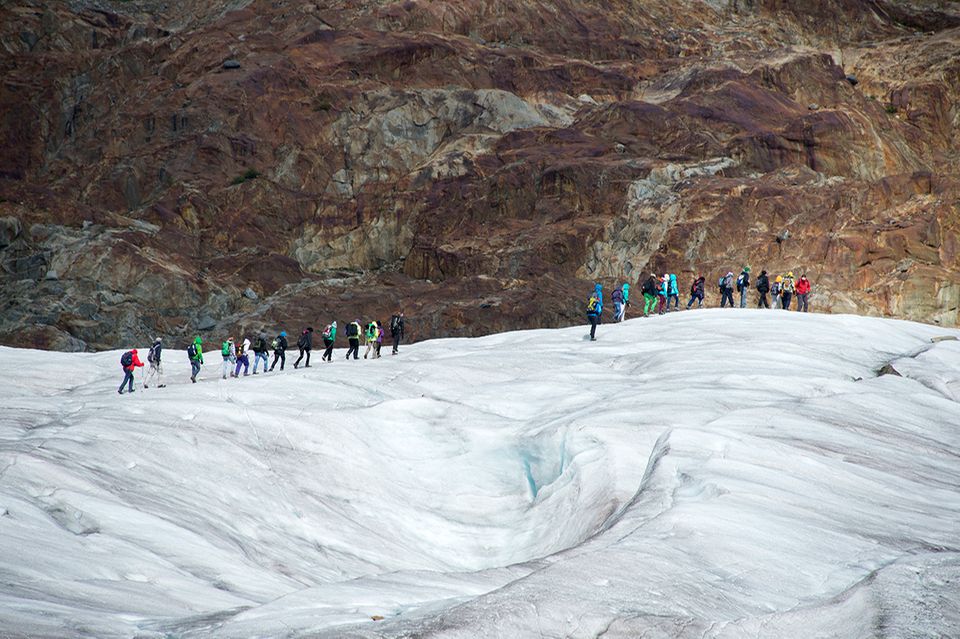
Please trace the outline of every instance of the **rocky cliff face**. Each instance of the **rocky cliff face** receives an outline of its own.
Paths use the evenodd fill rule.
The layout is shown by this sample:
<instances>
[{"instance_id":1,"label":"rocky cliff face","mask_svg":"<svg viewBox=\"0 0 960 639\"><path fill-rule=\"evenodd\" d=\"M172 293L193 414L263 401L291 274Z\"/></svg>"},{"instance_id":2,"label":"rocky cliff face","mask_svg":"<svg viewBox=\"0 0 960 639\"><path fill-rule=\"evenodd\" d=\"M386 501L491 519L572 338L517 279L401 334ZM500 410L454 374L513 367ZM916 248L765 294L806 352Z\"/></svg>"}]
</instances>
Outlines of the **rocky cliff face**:
<instances>
[{"instance_id":1,"label":"rocky cliff face","mask_svg":"<svg viewBox=\"0 0 960 639\"><path fill-rule=\"evenodd\" d=\"M122 346L147 337L321 324L331 319L381 317L403 305L413 339L578 322L592 281L637 283L649 270L711 275L749 263L755 269L805 271L814 283L817 309L889 315L956 326L960 307L958 125L960 121L960 7L951 2L613 0L296 1L25 0L0 4L0 292L0 342L66 349Z\"/></svg>"}]
</instances>

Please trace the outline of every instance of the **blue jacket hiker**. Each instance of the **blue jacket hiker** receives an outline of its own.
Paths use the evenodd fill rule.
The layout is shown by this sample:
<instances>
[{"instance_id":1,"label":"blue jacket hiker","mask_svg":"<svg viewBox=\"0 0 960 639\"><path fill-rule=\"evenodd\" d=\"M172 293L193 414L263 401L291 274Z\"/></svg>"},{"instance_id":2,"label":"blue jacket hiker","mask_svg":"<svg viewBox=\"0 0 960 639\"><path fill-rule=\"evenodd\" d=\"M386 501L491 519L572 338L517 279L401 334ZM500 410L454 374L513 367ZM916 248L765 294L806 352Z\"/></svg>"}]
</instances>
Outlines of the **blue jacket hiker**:
<instances>
[{"instance_id":1,"label":"blue jacket hiker","mask_svg":"<svg viewBox=\"0 0 960 639\"><path fill-rule=\"evenodd\" d=\"M599 323L603 305L602 294L602 286L598 283L588 301L586 310L587 318L591 325L590 337L591 341L596 341L595 334L596 328Z\"/></svg>"},{"instance_id":2,"label":"blue jacket hiker","mask_svg":"<svg viewBox=\"0 0 960 639\"><path fill-rule=\"evenodd\" d=\"M671 301L673 301L674 307L673 305L674 310L679 310L679 292L676 274L669 274L669 281L668 290L667 309L669 310Z\"/></svg>"}]
</instances>

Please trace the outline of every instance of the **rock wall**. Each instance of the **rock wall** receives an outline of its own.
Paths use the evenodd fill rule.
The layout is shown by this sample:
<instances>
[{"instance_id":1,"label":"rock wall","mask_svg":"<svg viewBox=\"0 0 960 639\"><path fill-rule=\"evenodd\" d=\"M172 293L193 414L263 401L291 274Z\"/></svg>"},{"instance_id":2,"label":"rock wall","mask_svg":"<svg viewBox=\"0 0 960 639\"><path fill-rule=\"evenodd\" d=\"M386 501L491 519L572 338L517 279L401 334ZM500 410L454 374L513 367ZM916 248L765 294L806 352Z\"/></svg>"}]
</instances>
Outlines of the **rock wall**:
<instances>
[{"instance_id":1,"label":"rock wall","mask_svg":"<svg viewBox=\"0 0 960 639\"><path fill-rule=\"evenodd\" d=\"M618 0L601 6L580 0L355 1L83 0L60 4L27 0L0 5L0 247L0 342L75 350L123 346L160 334L184 339L193 333L288 328L407 312L411 339L578 322L592 281L638 283L649 271L711 276L746 264L771 271L804 271L814 281L816 310L887 315L956 326L960 296L957 253L960 197L958 162L960 11L949 3Z\"/></svg>"}]
</instances>

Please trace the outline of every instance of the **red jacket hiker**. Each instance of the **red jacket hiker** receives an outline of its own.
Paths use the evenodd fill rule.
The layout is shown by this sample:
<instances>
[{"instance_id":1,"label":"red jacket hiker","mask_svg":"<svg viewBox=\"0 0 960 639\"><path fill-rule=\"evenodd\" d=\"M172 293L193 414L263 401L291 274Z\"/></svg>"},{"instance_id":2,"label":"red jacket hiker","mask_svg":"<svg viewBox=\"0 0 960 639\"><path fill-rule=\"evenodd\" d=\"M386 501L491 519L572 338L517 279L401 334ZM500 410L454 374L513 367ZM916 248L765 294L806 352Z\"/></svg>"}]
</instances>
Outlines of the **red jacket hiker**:
<instances>
[{"instance_id":1,"label":"red jacket hiker","mask_svg":"<svg viewBox=\"0 0 960 639\"><path fill-rule=\"evenodd\" d=\"M809 281L806 277L801 277L797 283L795 287L795 292L799 295L808 294L811 289L811 285Z\"/></svg>"},{"instance_id":2,"label":"red jacket hiker","mask_svg":"<svg viewBox=\"0 0 960 639\"><path fill-rule=\"evenodd\" d=\"M130 363L126 365L123 364L127 354L126 352L121 358L121 364L124 371L124 377L118 390L119 395L124 393L124 386L128 386L128 392L134 392L133 381L133 373L136 367L142 367L145 365L138 358L137 350L134 349L128 352L131 356Z\"/></svg>"}]
</instances>

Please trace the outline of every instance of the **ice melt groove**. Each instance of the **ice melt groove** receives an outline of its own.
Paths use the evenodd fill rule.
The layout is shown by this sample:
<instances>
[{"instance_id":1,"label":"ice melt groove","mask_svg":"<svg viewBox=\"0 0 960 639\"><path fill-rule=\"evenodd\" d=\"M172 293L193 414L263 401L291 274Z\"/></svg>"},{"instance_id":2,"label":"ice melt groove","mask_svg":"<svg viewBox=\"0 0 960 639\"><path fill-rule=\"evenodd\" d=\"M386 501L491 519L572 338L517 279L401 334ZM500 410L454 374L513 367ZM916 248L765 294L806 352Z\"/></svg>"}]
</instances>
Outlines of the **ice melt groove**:
<instances>
[{"instance_id":1,"label":"ice melt groove","mask_svg":"<svg viewBox=\"0 0 960 639\"><path fill-rule=\"evenodd\" d=\"M875 636L949 636L960 623L958 582L960 453L955 394L960 387L960 343L929 341L944 329L876 319L738 311L690 313L601 327L598 342L581 342L582 329L529 331L470 340L441 340L413 345L400 357L352 366L352 362L264 377L186 384L186 356L170 352L170 387L119 397L115 392L118 353L75 355L0 349L5 365L23 372L0 389L6 409L0 436L0 572L0 629L30 637L319 637L636 636L659 632L668 637L857 636L862 628L876 628ZM916 353L894 362L903 377L871 375L895 353Z\"/></svg>"}]
</instances>

